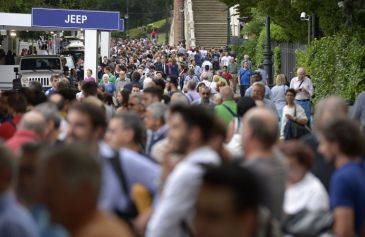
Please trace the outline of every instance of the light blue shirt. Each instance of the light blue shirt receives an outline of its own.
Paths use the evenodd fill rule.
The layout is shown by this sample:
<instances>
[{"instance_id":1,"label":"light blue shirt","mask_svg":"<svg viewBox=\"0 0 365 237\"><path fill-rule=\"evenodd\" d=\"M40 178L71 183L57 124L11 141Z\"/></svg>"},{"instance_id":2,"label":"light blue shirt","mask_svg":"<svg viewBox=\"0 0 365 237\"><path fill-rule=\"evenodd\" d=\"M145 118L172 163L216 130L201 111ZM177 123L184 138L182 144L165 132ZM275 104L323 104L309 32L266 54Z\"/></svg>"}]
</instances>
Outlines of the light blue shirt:
<instances>
[{"instance_id":1,"label":"light blue shirt","mask_svg":"<svg viewBox=\"0 0 365 237\"><path fill-rule=\"evenodd\" d=\"M122 165L122 169L127 180L127 185L131 191L133 184L140 184L147 188L151 193L155 202L158 191L158 182L160 175L160 166L137 152L124 148L119 150L119 158ZM121 189L121 185L119 179L114 170L109 160L114 156L114 151L105 144L100 144L99 149L100 149L102 169L102 187L98 205L101 210L103 210L112 212L116 210L121 211L125 211L129 204L129 198L125 192Z\"/></svg>"},{"instance_id":2,"label":"light blue shirt","mask_svg":"<svg viewBox=\"0 0 365 237\"><path fill-rule=\"evenodd\" d=\"M269 100L271 100L271 92L270 88L266 85L265 86L265 98ZM251 86L246 90L245 95L247 97L252 97L253 87Z\"/></svg>"},{"instance_id":3,"label":"light blue shirt","mask_svg":"<svg viewBox=\"0 0 365 237\"><path fill-rule=\"evenodd\" d=\"M69 236L66 230L60 225L55 224L51 224L50 221L49 214L46 208L41 205L35 205L34 207L30 208L30 211L32 216L38 225L38 228L40 232L40 236L43 237L65 237Z\"/></svg>"},{"instance_id":4,"label":"light blue shirt","mask_svg":"<svg viewBox=\"0 0 365 237\"><path fill-rule=\"evenodd\" d=\"M0 195L0 237L38 237L39 233L37 228L37 224L35 222L32 218L29 212L23 207L17 203L16 199L14 194L10 192L7 192Z\"/></svg>"}]
</instances>

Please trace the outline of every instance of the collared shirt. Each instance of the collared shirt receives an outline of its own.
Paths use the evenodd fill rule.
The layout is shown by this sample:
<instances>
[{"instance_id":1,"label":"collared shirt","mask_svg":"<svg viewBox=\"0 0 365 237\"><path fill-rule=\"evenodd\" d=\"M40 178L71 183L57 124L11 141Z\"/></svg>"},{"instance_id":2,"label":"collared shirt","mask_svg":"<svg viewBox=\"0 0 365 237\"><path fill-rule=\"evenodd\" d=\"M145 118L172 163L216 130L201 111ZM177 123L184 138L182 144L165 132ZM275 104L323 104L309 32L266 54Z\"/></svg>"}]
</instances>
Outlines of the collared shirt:
<instances>
[{"instance_id":1,"label":"collared shirt","mask_svg":"<svg viewBox=\"0 0 365 237\"><path fill-rule=\"evenodd\" d=\"M200 105L205 106L210 109L213 110L214 110L215 104L213 101L209 100L208 103L204 103L202 99L203 98L201 98L197 100L192 102L192 105Z\"/></svg>"},{"instance_id":2,"label":"collared shirt","mask_svg":"<svg viewBox=\"0 0 365 237\"><path fill-rule=\"evenodd\" d=\"M266 86L263 81L260 81L260 84L261 82L264 86L265 85L265 97L266 99L271 100L272 98L272 94L270 89L267 85ZM251 86L246 90L245 95L247 97L252 97L253 90L253 86Z\"/></svg>"},{"instance_id":3,"label":"collared shirt","mask_svg":"<svg viewBox=\"0 0 365 237\"><path fill-rule=\"evenodd\" d=\"M275 104L270 100L269 100L265 98L264 97L263 103L264 101L265 108L269 109L270 110L276 115L278 115L278 112L277 112Z\"/></svg>"},{"instance_id":4,"label":"collared shirt","mask_svg":"<svg viewBox=\"0 0 365 237\"><path fill-rule=\"evenodd\" d=\"M239 72L240 74L240 84L243 85L250 85L250 79L251 73L252 73L250 69L241 68Z\"/></svg>"},{"instance_id":5,"label":"collared shirt","mask_svg":"<svg viewBox=\"0 0 365 237\"><path fill-rule=\"evenodd\" d=\"M197 76L199 79L202 72L202 68L201 70L200 66L196 65L194 69L194 73L196 77Z\"/></svg>"},{"instance_id":6,"label":"collared shirt","mask_svg":"<svg viewBox=\"0 0 365 237\"><path fill-rule=\"evenodd\" d=\"M238 73L240 69L240 65L239 67L238 63L237 64L236 62L232 64L231 62L228 66L228 72L235 75L238 74Z\"/></svg>"},{"instance_id":7,"label":"collared shirt","mask_svg":"<svg viewBox=\"0 0 365 237\"><path fill-rule=\"evenodd\" d=\"M186 95L188 98L190 102L191 103L200 99L201 98L199 93L194 90L190 90Z\"/></svg>"},{"instance_id":8,"label":"collared shirt","mask_svg":"<svg viewBox=\"0 0 365 237\"><path fill-rule=\"evenodd\" d=\"M130 79L128 78L126 78L122 80L123 79L118 78L115 83L116 91L119 91L125 87L125 85L126 85L130 83Z\"/></svg>"},{"instance_id":9,"label":"collared shirt","mask_svg":"<svg viewBox=\"0 0 365 237\"><path fill-rule=\"evenodd\" d=\"M32 218L30 214L24 207L20 206L17 202L14 194L10 192L6 192L0 195L0 233L1 237L38 237L39 235L35 221Z\"/></svg>"},{"instance_id":10,"label":"collared shirt","mask_svg":"<svg viewBox=\"0 0 365 237\"><path fill-rule=\"evenodd\" d=\"M163 139L164 139L168 129L168 125L166 124L165 124L156 131L154 133L153 131L149 134L147 144L148 144L147 147L146 151L147 155L151 155L152 147L159 141Z\"/></svg>"},{"instance_id":11,"label":"collared shirt","mask_svg":"<svg viewBox=\"0 0 365 237\"><path fill-rule=\"evenodd\" d=\"M149 190L154 198L156 198L158 189L158 180L160 176L160 168L157 164L136 152L125 148L119 149L119 157L124 174L127 180L127 184L130 191L133 185L138 183L141 184ZM101 158L102 170L102 189L98 205L100 209L107 211L112 211L116 210L123 211L129 206L129 196L121 189L121 185L119 179L114 170L109 160L114 157L114 151L102 142L99 146Z\"/></svg>"},{"instance_id":12,"label":"collared shirt","mask_svg":"<svg viewBox=\"0 0 365 237\"><path fill-rule=\"evenodd\" d=\"M304 78L303 83L298 77L294 77L291 81L290 84L290 88L292 88L296 90L299 89L299 86L305 90L306 91L298 91L295 98L297 100L307 100L312 98L314 91L312 81L307 77Z\"/></svg>"},{"instance_id":13,"label":"collared shirt","mask_svg":"<svg viewBox=\"0 0 365 237\"><path fill-rule=\"evenodd\" d=\"M205 146L197 149L191 153L182 161L178 164L167 179L160 201L147 227L146 237L168 237L172 236L177 237L181 237L185 235L181 225L184 221L189 224L192 222L194 213L194 207L198 190L201 183L201 178L204 172L204 171L200 164L209 164L220 165L220 159L217 153L209 147Z\"/></svg>"}]
</instances>

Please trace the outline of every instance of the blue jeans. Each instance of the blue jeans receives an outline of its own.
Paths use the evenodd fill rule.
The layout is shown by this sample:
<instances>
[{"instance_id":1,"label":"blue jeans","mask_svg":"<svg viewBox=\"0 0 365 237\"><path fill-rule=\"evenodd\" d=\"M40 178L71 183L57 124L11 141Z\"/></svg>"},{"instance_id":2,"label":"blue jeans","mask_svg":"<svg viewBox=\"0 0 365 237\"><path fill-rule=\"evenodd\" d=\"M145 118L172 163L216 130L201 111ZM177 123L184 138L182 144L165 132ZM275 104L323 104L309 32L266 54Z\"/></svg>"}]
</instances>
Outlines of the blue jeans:
<instances>
[{"instance_id":1,"label":"blue jeans","mask_svg":"<svg viewBox=\"0 0 365 237\"><path fill-rule=\"evenodd\" d=\"M310 100L295 100L295 103L301 106L304 110L308 120L308 125L310 125L311 117L311 104Z\"/></svg>"},{"instance_id":2,"label":"blue jeans","mask_svg":"<svg viewBox=\"0 0 365 237\"><path fill-rule=\"evenodd\" d=\"M249 85L240 85L240 91L241 97L244 97L245 95L246 90L251 86Z\"/></svg>"}]
</instances>

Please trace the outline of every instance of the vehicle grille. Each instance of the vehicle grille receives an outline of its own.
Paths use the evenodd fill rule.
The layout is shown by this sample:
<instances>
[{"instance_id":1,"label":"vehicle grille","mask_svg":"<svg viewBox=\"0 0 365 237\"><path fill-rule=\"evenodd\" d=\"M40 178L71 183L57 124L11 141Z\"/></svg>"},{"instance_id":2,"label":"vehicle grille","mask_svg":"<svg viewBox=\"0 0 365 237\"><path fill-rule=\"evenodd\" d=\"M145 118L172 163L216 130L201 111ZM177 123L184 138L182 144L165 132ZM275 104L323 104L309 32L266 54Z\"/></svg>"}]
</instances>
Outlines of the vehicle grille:
<instances>
[{"instance_id":1,"label":"vehicle grille","mask_svg":"<svg viewBox=\"0 0 365 237\"><path fill-rule=\"evenodd\" d=\"M37 81L40 82L43 87L46 87L50 86L50 82L48 81L51 80L47 77L36 77L34 78L29 78L29 82L33 81Z\"/></svg>"}]
</instances>

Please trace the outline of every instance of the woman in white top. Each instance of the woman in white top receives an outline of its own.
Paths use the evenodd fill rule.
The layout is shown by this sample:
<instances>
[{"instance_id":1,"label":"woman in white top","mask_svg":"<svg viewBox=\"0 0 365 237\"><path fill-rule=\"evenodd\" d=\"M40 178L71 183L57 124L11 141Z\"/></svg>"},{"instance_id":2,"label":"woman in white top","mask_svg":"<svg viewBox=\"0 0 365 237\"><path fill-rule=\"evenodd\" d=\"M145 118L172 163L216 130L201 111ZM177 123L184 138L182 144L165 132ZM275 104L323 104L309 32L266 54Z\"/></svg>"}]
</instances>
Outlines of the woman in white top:
<instances>
[{"instance_id":1,"label":"woman in white top","mask_svg":"<svg viewBox=\"0 0 365 237\"><path fill-rule=\"evenodd\" d=\"M276 78L276 84L271 90L272 101L273 101L275 105L278 112L279 119L281 120L283 109L286 104L285 93L288 88L289 90L289 88L286 84L286 78L284 74L278 74Z\"/></svg>"},{"instance_id":2,"label":"woman in white top","mask_svg":"<svg viewBox=\"0 0 365 237\"><path fill-rule=\"evenodd\" d=\"M294 103L294 100L296 95L296 91L293 89L288 89L285 94L287 105L284 106L283 110L283 114L281 120L280 139L284 139L284 130L285 126L288 121L288 120L292 120L300 124L305 125L307 124L308 120L305 113L304 109L299 105Z\"/></svg>"},{"instance_id":3,"label":"woman in white top","mask_svg":"<svg viewBox=\"0 0 365 237\"><path fill-rule=\"evenodd\" d=\"M314 155L310 148L304 143L300 141L294 141L292 140L280 146L281 150L285 156L288 164L288 174L287 187L285 192L283 208L285 214L290 215L295 214L305 209L309 211L327 211L329 208L329 197L322 183L310 171L313 163Z\"/></svg>"}]
</instances>

